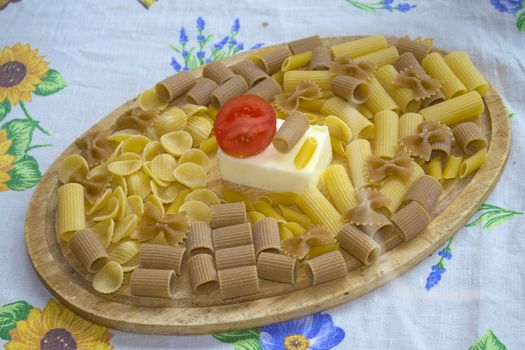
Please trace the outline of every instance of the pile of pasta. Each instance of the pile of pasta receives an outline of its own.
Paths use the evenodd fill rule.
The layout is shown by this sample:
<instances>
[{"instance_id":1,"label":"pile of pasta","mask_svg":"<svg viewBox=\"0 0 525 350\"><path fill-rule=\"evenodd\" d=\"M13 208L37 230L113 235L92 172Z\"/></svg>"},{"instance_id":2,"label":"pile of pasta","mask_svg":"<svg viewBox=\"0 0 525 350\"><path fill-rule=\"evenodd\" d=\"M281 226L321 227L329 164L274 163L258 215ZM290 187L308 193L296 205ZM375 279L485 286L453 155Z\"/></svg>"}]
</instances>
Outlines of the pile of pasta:
<instances>
[{"instance_id":1,"label":"pile of pasta","mask_svg":"<svg viewBox=\"0 0 525 350\"><path fill-rule=\"evenodd\" d=\"M430 41L401 38L391 47L384 36L372 36L327 47L317 35L295 41L279 48L263 49L230 66L220 61L207 64L198 78L191 72L179 72L139 96L139 107L122 114L110 129L89 133L76 141L79 152L64 159L59 174L62 185L58 191L58 237L69 245L83 267L91 274L94 289L102 293L114 293L122 287L125 273L131 273L130 292L134 295L148 297L174 297L179 276L187 271L194 293L209 293L218 288L224 300L260 292L259 278L294 285L303 267L311 283L316 284L344 277L347 272L346 253L365 265L373 264L384 249L381 242L386 235L397 234L405 242L422 233L432 220L432 211L441 196L443 182L466 177L481 167L487 154L487 142L477 116L484 111L483 98L490 86L465 52L453 52L446 55L434 51ZM318 187L311 186L302 193L263 193L256 198L237 188L223 184L216 194L208 185L209 170L217 166L214 154L218 148L213 131L214 119L219 108L230 98L243 94L255 94L272 102L278 118L301 115L311 124L326 126L329 130L334 160L324 173Z\"/></svg>"}]
</instances>

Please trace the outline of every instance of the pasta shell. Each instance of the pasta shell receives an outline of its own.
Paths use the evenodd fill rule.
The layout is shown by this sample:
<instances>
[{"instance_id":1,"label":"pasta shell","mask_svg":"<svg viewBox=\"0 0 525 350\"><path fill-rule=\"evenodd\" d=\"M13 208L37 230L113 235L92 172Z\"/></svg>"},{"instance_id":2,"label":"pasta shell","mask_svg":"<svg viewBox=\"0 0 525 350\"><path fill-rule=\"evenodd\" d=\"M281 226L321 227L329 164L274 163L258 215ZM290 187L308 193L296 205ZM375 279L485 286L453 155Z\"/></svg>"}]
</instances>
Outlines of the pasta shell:
<instances>
[{"instance_id":1,"label":"pasta shell","mask_svg":"<svg viewBox=\"0 0 525 350\"><path fill-rule=\"evenodd\" d=\"M138 254L140 245L137 241L126 241L113 246L112 246L107 249L107 252L111 259L112 260L120 264L123 264L128 262Z\"/></svg>"},{"instance_id":2,"label":"pasta shell","mask_svg":"<svg viewBox=\"0 0 525 350\"><path fill-rule=\"evenodd\" d=\"M128 194L128 187L125 176L113 174L112 177L111 183L113 188L121 187L126 195Z\"/></svg>"},{"instance_id":3,"label":"pasta shell","mask_svg":"<svg viewBox=\"0 0 525 350\"><path fill-rule=\"evenodd\" d=\"M131 214L126 216L120 221L118 221L115 225L114 233L112 239L112 243L116 243L123 239L127 237L136 229L138 222L138 218L136 214Z\"/></svg>"},{"instance_id":4,"label":"pasta shell","mask_svg":"<svg viewBox=\"0 0 525 350\"><path fill-rule=\"evenodd\" d=\"M80 176L85 177L87 176L89 170L89 166L85 158L78 154L74 154L67 157L63 160L58 173L59 178L60 182L65 183L69 182L70 176L74 173L81 169L82 169L79 174Z\"/></svg>"},{"instance_id":5,"label":"pasta shell","mask_svg":"<svg viewBox=\"0 0 525 350\"><path fill-rule=\"evenodd\" d=\"M137 171L142 167L142 159L138 154L130 152L126 152L128 153L123 153L114 161L108 164L108 170L112 173L118 175L126 176L132 174Z\"/></svg>"},{"instance_id":6,"label":"pasta shell","mask_svg":"<svg viewBox=\"0 0 525 350\"><path fill-rule=\"evenodd\" d=\"M109 139L107 140L118 142L122 142L127 140L132 137L140 134L141 133L137 130L133 129L123 129L115 132L107 138Z\"/></svg>"},{"instance_id":7,"label":"pasta shell","mask_svg":"<svg viewBox=\"0 0 525 350\"><path fill-rule=\"evenodd\" d=\"M191 200L184 203L179 207L179 212L184 212L190 222L203 221L209 223L211 222L211 212L209 206L204 203L200 201L195 200Z\"/></svg>"},{"instance_id":8,"label":"pasta shell","mask_svg":"<svg viewBox=\"0 0 525 350\"><path fill-rule=\"evenodd\" d=\"M137 135L129 138L122 143L122 145L121 152L124 154L128 152L134 153L141 154L146 146L150 141L150 139L143 135Z\"/></svg>"},{"instance_id":9,"label":"pasta shell","mask_svg":"<svg viewBox=\"0 0 525 350\"><path fill-rule=\"evenodd\" d=\"M115 197L111 197L103 208L97 212L98 216L94 217L93 221L97 222L102 221L107 219L111 219L115 218L118 212L119 207L119 203L117 199Z\"/></svg>"},{"instance_id":10,"label":"pasta shell","mask_svg":"<svg viewBox=\"0 0 525 350\"><path fill-rule=\"evenodd\" d=\"M132 272L133 271L139 267L139 254L136 254L133 258L124 264L122 264L122 268L124 273Z\"/></svg>"},{"instance_id":11,"label":"pasta shell","mask_svg":"<svg viewBox=\"0 0 525 350\"><path fill-rule=\"evenodd\" d=\"M145 174L153 180L158 186L165 187L169 185L169 182L164 181L160 180L157 176L154 175L151 169L151 162L145 162L143 166L143 170Z\"/></svg>"},{"instance_id":12,"label":"pasta shell","mask_svg":"<svg viewBox=\"0 0 525 350\"><path fill-rule=\"evenodd\" d=\"M110 245L114 230L114 220L112 219L108 219L103 221L99 222L92 227L92 229L98 237L105 248L106 248Z\"/></svg>"},{"instance_id":13,"label":"pasta shell","mask_svg":"<svg viewBox=\"0 0 525 350\"><path fill-rule=\"evenodd\" d=\"M163 148L159 141L150 141L145 147L142 154L142 157L145 162L150 161L157 155L165 152Z\"/></svg>"},{"instance_id":14,"label":"pasta shell","mask_svg":"<svg viewBox=\"0 0 525 350\"><path fill-rule=\"evenodd\" d=\"M176 159L170 154L163 153L158 155L154 157L151 161L150 167L152 174L161 180L170 182L175 180L175 176L174 178L173 172L176 167L177 163ZM185 152L185 154L191 151L192 150Z\"/></svg>"},{"instance_id":15,"label":"pasta shell","mask_svg":"<svg viewBox=\"0 0 525 350\"><path fill-rule=\"evenodd\" d=\"M200 166L208 173L211 167L211 162L209 158L205 152L199 149L191 149L187 151L180 157L179 162L179 164L188 163L194 163Z\"/></svg>"},{"instance_id":16,"label":"pasta shell","mask_svg":"<svg viewBox=\"0 0 525 350\"><path fill-rule=\"evenodd\" d=\"M137 195L143 198L147 197L151 192L150 183L149 184L150 179L144 172L138 171L131 175L127 176L126 180L128 187L129 193L132 195Z\"/></svg>"},{"instance_id":17,"label":"pasta shell","mask_svg":"<svg viewBox=\"0 0 525 350\"><path fill-rule=\"evenodd\" d=\"M324 123L328 128L330 136L342 141L346 144L351 140L352 136L350 129L346 123L341 119L331 115L326 117Z\"/></svg>"},{"instance_id":18,"label":"pasta shell","mask_svg":"<svg viewBox=\"0 0 525 350\"><path fill-rule=\"evenodd\" d=\"M142 215L144 211L144 207L142 198L140 196L136 195L132 195L132 196L127 197L127 202L126 215L134 214L138 216Z\"/></svg>"},{"instance_id":19,"label":"pasta shell","mask_svg":"<svg viewBox=\"0 0 525 350\"><path fill-rule=\"evenodd\" d=\"M145 91L140 95L139 100L139 104L140 108L144 111L156 110L160 110L166 108L169 102L164 102L160 100L154 88Z\"/></svg>"},{"instance_id":20,"label":"pasta shell","mask_svg":"<svg viewBox=\"0 0 525 350\"><path fill-rule=\"evenodd\" d=\"M185 163L180 165L174 170L174 175L177 181L182 184L190 188L205 187L207 183L207 175L205 170L200 166L196 164L192 163Z\"/></svg>"},{"instance_id":21,"label":"pasta shell","mask_svg":"<svg viewBox=\"0 0 525 350\"><path fill-rule=\"evenodd\" d=\"M185 130L189 132L193 139L193 146L198 147L202 141L208 138L211 132L213 126L209 119L205 117L198 116L194 116L188 120Z\"/></svg>"},{"instance_id":22,"label":"pasta shell","mask_svg":"<svg viewBox=\"0 0 525 350\"><path fill-rule=\"evenodd\" d=\"M160 140L162 147L169 153L177 157L181 155L192 147L193 140L191 135L187 132L183 131L175 131L163 135Z\"/></svg>"},{"instance_id":23,"label":"pasta shell","mask_svg":"<svg viewBox=\"0 0 525 350\"><path fill-rule=\"evenodd\" d=\"M117 187L113 193L113 197L117 199L119 203L119 208L117 214L115 218L116 220L120 220L124 217L126 213L127 201L126 195L123 190L121 186Z\"/></svg>"},{"instance_id":24,"label":"pasta shell","mask_svg":"<svg viewBox=\"0 0 525 350\"><path fill-rule=\"evenodd\" d=\"M159 199L161 203L171 203L175 200L178 193L178 187L174 184L170 185L166 187L157 187L153 181L152 180L151 185L153 194L155 194Z\"/></svg>"},{"instance_id":25,"label":"pasta shell","mask_svg":"<svg viewBox=\"0 0 525 350\"><path fill-rule=\"evenodd\" d=\"M176 198L175 199L168 208L167 210L167 214L173 214L178 213L180 206L184 203L185 197L192 191L189 189L186 189L179 191Z\"/></svg>"},{"instance_id":26,"label":"pasta shell","mask_svg":"<svg viewBox=\"0 0 525 350\"><path fill-rule=\"evenodd\" d=\"M216 204L220 204L220 200L216 193L208 189L197 189L186 195L184 199L184 202L186 202L194 200L200 201L208 205L209 206Z\"/></svg>"},{"instance_id":27,"label":"pasta shell","mask_svg":"<svg viewBox=\"0 0 525 350\"><path fill-rule=\"evenodd\" d=\"M151 194L145 199L144 204L145 204L148 202L152 203L155 206L161 211L162 216L166 215L165 214L165 210L162 202L158 196L154 194Z\"/></svg>"},{"instance_id":28,"label":"pasta shell","mask_svg":"<svg viewBox=\"0 0 525 350\"><path fill-rule=\"evenodd\" d=\"M107 203L112 194L112 190L111 189L107 189L104 193L97 198L91 207L86 213L87 215L91 215L105 206Z\"/></svg>"},{"instance_id":29,"label":"pasta shell","mask_svg":"<svg viewBox=\"0 0 525 350\"><path fill-rule=\"evenodd\" d=\"M167 110L160 115L155 124L155 128L156 132L159 136L175 131L183 130L186 126L187 122L187 118L185 112L179 108L175 107Z\"/></svg>"},{"instance_id":30,"label":"pasta shell","mask_svg":"<svg viewBox=\"0 0 525 350\"><path fill-rule=\"evenodd\" d=\"M95 274L92 283L93 288L97 291L104 294L108 294L116 292L123 284L123 270L120 264L114 261L110 261Z\"/></svg>"},{"instance_id":31,"label":"pasta shell","mask_svg":"<svg viewBox=\"0 0 525 350\"><path fill-rule=\"evenodd\" d=\"M206 115L208 111L207 107L193 104L185 104L182 108L188 119L189 118L190 118L197 115Z\"/></svg>"}]
</instances>

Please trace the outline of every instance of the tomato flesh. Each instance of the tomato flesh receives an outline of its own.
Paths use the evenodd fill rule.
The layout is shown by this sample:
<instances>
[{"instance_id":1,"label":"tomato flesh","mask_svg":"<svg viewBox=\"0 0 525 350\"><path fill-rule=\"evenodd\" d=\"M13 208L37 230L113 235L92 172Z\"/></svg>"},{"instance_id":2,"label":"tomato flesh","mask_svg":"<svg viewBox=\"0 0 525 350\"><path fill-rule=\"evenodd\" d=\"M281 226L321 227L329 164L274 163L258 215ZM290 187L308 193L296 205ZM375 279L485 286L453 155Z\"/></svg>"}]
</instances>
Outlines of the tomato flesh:
<instances>
[{"instance_id":1,"label":"tomato flesh","mask_svg":"<svg viewBox=\"0 0 525 350\"><path fill-rule=\"evenodd\" d=\"M276 130L276 117L275 112L271 104L264 99L256 95L247 94L231 98L220 109L216 117L214 125L215 133L219 147L226 153L232 156L241 158L255 155L266 149L271 142Z\"/></svg>"}]
</instances>

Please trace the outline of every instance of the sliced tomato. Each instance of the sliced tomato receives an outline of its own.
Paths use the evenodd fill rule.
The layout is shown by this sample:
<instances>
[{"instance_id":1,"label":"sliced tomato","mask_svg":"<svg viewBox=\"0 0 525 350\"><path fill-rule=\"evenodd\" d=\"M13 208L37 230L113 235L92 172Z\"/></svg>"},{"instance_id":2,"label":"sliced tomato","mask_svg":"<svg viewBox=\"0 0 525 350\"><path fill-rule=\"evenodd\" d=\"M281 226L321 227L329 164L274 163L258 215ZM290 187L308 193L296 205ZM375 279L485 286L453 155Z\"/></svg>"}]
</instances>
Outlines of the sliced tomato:
<instances>
[{"instance_id":1,"label":"sliced tomato","mask_svg":"<svg viewBox=\"0 0 525 350\"><path fill-rule=\"evenodd\" d=\"M234 97L227 101L220 109L216 117L214 127L215 133L219 147L226 153L235 157L248 157L259 153L266 149L271 142L276 130L276 117L275 112L271 104L264 99L256 95L247 94Z\"/></svg>"}]
</instances>

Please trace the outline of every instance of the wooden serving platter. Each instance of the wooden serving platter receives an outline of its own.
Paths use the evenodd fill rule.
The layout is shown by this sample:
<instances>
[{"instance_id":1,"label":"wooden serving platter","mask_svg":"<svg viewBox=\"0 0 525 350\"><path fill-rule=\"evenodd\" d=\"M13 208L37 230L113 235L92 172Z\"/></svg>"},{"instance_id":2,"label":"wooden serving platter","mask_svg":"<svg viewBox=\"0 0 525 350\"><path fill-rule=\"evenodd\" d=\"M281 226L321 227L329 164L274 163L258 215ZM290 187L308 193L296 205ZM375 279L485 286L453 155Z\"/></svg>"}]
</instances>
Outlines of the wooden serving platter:
<instances>
[{"instance_id":1,"label":"wooden serving platter","mask_svg":"<svg viewBox=\"0 0 525 350\"><path fill-rule=\"evenodd\" d=\"M55 221L57 205L58 170L64 157L80 151L74 144L68 147L49 168L34 193L27 211L25 237L31 263L44 284L61 302L86 319L105 326L131 332L159 334L203 334L259 326L291 319L328 309L356 298L401 275L436 250L464 225L493 189L505 166L511 142L511 132L506 110L497 91L493 89L484 97L486 111L479 118L489 143L486 161L481 169L465 179L446 182L443 196L433 212L433 221L423 233L409 242L403 242L395 233L381 238L384 252L375 264L365 267L344 252L349 272L344 278L312 287L303 271L295 286L260 280L261 292L255 295L223 301L218 291L205 295L196 295L191 292L187 272L179 278L174 299L134 297L130 293L126 275L124 287L115 294L105 295L96 292L91 286L92 275L88 274L72 254L67 245L58 241L55 231ZM123 112L138 107L136 98L118 108L93 126L88 131L99 131L108 129ZM209 176L209 187L218 191L222 182L216 165ZM323 40L328 46L356 39L360 37L336 37ZM251 52L245 52L223 60L229 65L248 56ZM201 69L195 69L196 74L201 75Z\"/></svg>"}]
</instances>

